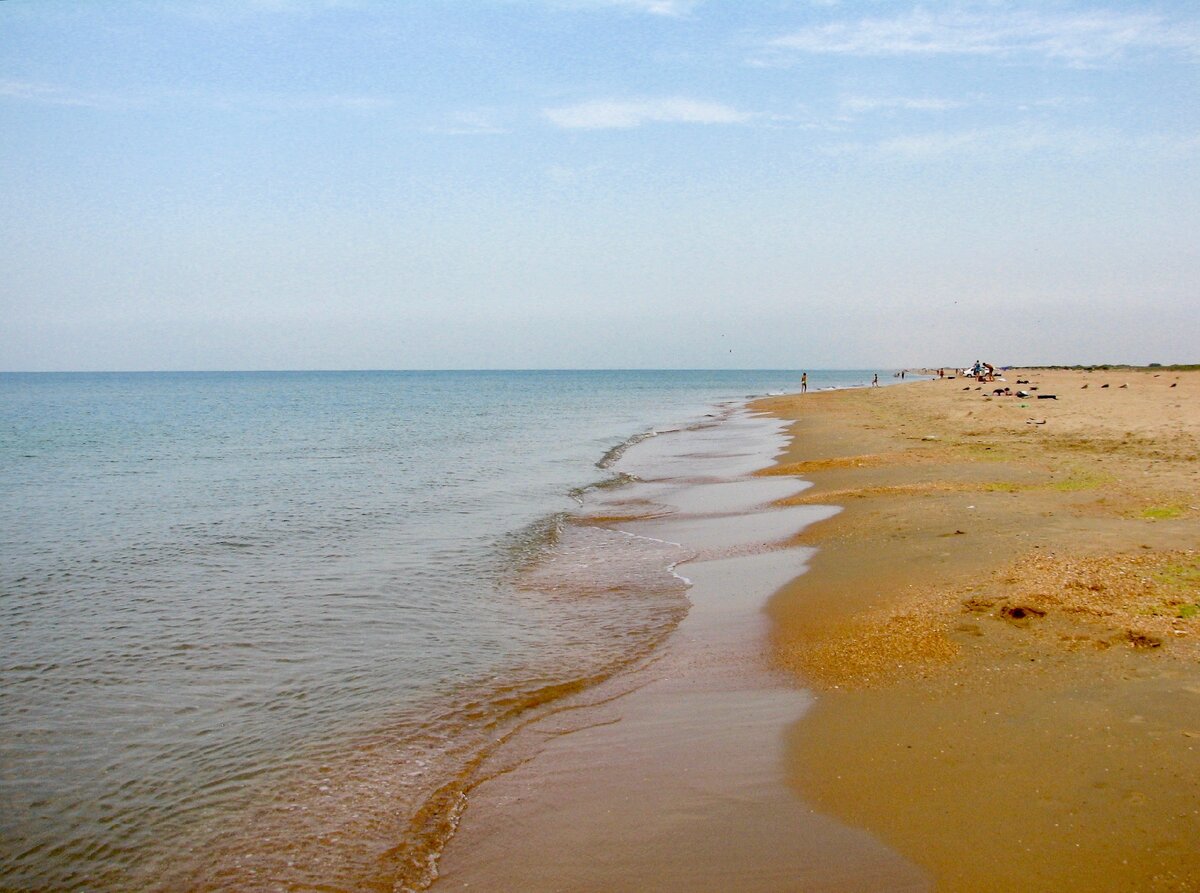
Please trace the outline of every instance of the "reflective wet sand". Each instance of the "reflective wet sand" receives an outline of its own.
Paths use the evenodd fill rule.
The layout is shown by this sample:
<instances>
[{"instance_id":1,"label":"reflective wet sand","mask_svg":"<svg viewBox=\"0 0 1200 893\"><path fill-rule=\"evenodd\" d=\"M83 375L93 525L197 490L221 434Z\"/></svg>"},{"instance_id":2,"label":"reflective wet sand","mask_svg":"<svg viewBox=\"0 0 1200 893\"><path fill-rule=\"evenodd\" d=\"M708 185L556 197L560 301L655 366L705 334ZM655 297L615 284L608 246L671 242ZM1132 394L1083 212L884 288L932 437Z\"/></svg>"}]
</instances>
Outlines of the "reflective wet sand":
<instances>
[{"instance_id":1,"label":"reflective wet sand","mask_svg":"<svg viewBox=\"0 0 1200 893\"><path fill-rule=\"evenodd\" d=\"M870 836L814 812L786 786L783 731L811 705L810 695L768 670L766 599L803 570L809 550L778 548L778 542L837 510L819 506L773 508L769 503L801 491L802 482L740 478L767 463L783 442L778 423L743 416L690 440L683 433L673 447L666 436L633 448L625 458L639 476L654 474L654 501L678 510L666 517L619 526L637 535L679 543L699 556L676 567L690 582L691 611L650 662L591 693L591 706L561 712L528 731L540 739L517 766L474 789L458 832L443 855L434 889L541 890L926 890L930 884L921 872ZM628 492L608 497L628 501Z\"/></svg>"}]
</instances>

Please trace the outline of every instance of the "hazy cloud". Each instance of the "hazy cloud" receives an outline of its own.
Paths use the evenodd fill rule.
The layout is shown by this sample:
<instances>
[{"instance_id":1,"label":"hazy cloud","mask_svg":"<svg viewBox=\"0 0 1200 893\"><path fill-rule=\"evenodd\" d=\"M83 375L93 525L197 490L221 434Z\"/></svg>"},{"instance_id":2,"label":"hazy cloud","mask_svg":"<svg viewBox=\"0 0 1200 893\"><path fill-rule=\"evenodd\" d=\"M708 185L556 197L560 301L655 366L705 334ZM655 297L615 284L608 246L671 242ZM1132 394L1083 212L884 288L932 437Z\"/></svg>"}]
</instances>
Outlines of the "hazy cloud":
<instances>
[{"instance_id":1,"label":"hazy cloud","mask_svg":"<svg viewBox=\"0 0 1200 893\"><path fill-rule=\"evenodd\" d=\"M369 95L304 93L295 94L273 93L249 93L245 94L197 94L190 98L184 95L183 100L224 109L254 109L268 111L318 111L325 110L359 112L372 112L390 107L394 103L389 98Z\"/></svg>"},{"instance_id":2,"label":"hazy cloud","mask_svg":"<svg viewBox=\"0 0 1200 893\"><path fill-rule=\"evenodd\" d=\"M884 97L850 96L842 98L839 104L842 112L846 114L858 114L890 110L936 112L949 111L966 107L967 103L962 101L928 97Z\"/></svg>"},{"instance_id":3,"label":"hazy cloud","mask_svg":"<svg viewBox=\"0 0 1200 893\"><path fill-rule=\"evenodd\" d=\"M633 100L595 100L574 105L545 110L544 115L557 126L568 129L628 129L651 123L734 124L747 122L752 116L722 104L677 97Z\"/></svg>"},{"instance_id":4,"label":"hazy cloud","mask_svg":"<svg viewBox=\"0 0 1200 893\"><path fill-rule=\"evenodd\" d=\"M770 51L863 56L958 55L1009 57L1032 56L1080 66L1102 64L1138 51L1173 50L1200 55L1200 29L1195 22L1173 23L1156 14L1100 10L1072 13L1045 13L1036 10L998 11L987 14L916 10L903 16L842 21L804 29L769 41Z\"/></svg>"},{"instance_id":5,"label":"hazy cloud","mask_svg":"<svg viewBox=\"0 0 1200 893\"><path fill-rule=\"evenodd\" d=\"M369 95L305 93L215 93L198 91L156 90L142 92L108 93L78 90L71 87L39 82L0 80L0 100L9 99L38 104L100 109L161 108L180 106L232 110L246 109L283 112L328 110L354 112L369 112L387 108L393 104L389 98Z\"/></svg>"},{"instance_id":6,"label":"hazy cloud","mask_svg":"<svg viewBox=\"0 0 1200 893\"><path fill-rule=\"evenodd\" d=\"M167 3L145 4L150 8L205 24L218 26L244 23L248 19L263 16L287 16L301 18L309 18L329 12L359 9L362 4L357 0L171 0Z\"/></svg>"},{"instance_id":7,"label":"hazy cloud","mask_svg":"<svg viewBox=\"0 0 1200 893\"><path fill-rule=\"evenodd\" d=\"M507 133L509 129L499 124L499 117L496 111L491 109L474 109L456 112L449 115L443 124L430 128L430 132L452 135L493 135Z\"/></svg>"},{"instance_id":8,"label":"hazy cloud","mask_svg":"<svg viewBox=\"0 0 1200 893\"><path fill-rule=\"evenodd\" d=\"M9 99L45 105L72 106L87 108L114 108L140 105L141 101L117 95L90 91L84 91L47 83L9 80L0 80L0 99Z\"/></svg>"},{"instance_id":9,"label":"hazy cloud","mask_svg":"<svg viewBox=\"0 0 1200 893\"><path fill-rule=\"evenodd\" d=\"M1136 151L1149 155L1172 158L1194 157L1200 153L1200 134L1175 134L1156 133L1144 135L1133 141L1133 145Z\"/></svg>"},{"instance_id":10,"label":"hazy cloud","mask_svg":"<svg viewBox=\"0 0 1200 893\"><path fill-rule=\"evenodd\" d=\"M700 0L575 0L569 4L575 6L588 6L593 7L600 6L617 7L653 15L675 17L684 16L690 13L699 4Z\"/></svg>"},{"instance_id":11,"label":"hazy cloud","mask_svg":"<svg viewBox=\"0 0 1200 893\"><path fill-rule=\"evenodd\" d=\"M1116 133L1097 129L1032 126L1026 124L908 134L872 142L845 143L829 147L829 153L837 155L858 155L879 160L906 160L920 162L964 157L974 160L1017 160L1035 156L1043 159L1087 156L1130 148L1129 140Z\"/></svg>"}]
</instances>

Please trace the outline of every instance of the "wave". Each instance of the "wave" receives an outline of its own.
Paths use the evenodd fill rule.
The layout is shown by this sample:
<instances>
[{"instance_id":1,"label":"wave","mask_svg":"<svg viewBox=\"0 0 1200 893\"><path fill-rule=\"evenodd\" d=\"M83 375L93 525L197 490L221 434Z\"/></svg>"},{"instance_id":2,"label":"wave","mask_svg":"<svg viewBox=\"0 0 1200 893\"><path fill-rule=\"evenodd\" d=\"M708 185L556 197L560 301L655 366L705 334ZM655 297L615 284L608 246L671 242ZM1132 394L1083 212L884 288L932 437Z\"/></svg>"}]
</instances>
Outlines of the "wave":
<instances>
[{"instance_id":1,"label":"wave","mask_svg":"<svg viewBox=\"0 0 1200 893\"><path fill-rule=\"evenodd\" d=\"M602 491L619 488L627 485L640 482L640 478L632 474L621 472L609 477L569 490L568 495L582 506L588 493L595 491Z\"/></svg>"},{"instance_id":2,"label":"wave","mask_svg":"<svg viewBox=\"0 0 1200 893\"><path fill-rule=\"evenodd\" d=\"M680 429L666 429L662 431L652 429L633 435L607 450L595 464L599 469L607 469L616 464L629 448L647 439L666 433L674 433Z\"/></svg>"},{"instance_id":3,"label":"wave","mask_svg":"<svg viewBox=\"0 0 1200 893\"><path fill-rule=\"evenodd\" d=\"M497 550L502 557L502 566L506 566L511 572L519 572L535 563L553 546L559 541L564 527L571 516L569 512L559 511L541 517L530 523L501 537L497 544Z\"/></svg>"}]
</instances>

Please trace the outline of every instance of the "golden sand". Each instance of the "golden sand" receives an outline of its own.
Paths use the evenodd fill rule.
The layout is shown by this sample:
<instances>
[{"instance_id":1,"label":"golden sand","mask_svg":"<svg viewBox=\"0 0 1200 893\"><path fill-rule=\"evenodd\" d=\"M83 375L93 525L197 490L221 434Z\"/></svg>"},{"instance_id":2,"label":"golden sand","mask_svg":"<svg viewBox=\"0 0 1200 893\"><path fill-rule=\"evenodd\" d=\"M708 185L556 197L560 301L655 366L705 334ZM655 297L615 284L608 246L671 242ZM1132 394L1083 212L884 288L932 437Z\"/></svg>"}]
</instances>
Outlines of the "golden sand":
<instances>
[{"instance_id":1,"label":"golden sand","mask_svg":"<svg viewBox=\"0 0 1200 893\"><path fill-rule=\"evenodd\" d=\"M788 502L837 503L846 511L805 531L796 541L821 546L809 572L779 593L771 603L776 661L822 691L816 710L793 728L790 738L791 779L803 795L831 814L874 832L934 875L943 890L1195 890L1200 888L1200 611L1200 373L1165 370L1011 371L997 384L958 379L763 400L758 407L795 420L793 447L768 474L802 474L816 485ZM1004 386L1030 391L1029 398L989 395Z\"/></svg>"}]
</instances>

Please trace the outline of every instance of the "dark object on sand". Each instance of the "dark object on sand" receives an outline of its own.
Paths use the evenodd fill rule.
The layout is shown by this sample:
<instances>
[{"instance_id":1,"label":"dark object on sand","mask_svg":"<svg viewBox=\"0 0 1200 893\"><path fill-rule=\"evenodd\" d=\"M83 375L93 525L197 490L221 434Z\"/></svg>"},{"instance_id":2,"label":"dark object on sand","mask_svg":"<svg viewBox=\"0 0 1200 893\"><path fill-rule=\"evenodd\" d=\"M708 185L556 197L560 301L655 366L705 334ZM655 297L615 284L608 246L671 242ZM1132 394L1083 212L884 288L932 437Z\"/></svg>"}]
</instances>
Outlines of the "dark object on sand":
<instances>
[{"instance_id":1,"label":"dark object on sand","mask_svg":"<svg viewBox=\"0 0 1200 893\"><path fill-rule=\"evenodd\" d=\"M1023 390L1019 390L1018 390L1015 395L1021 398L1028 398L1031 394L1027 391Z\"/></svg>"},{"instance_id":2,"label":"dark object on sand","mask_svg":"<svg viewBox=\"0 0 1200 893\"><path fill-rule=\"evenodd\" d=\"M1173 383L1169 386L1174 389L1177 385L1177 383Z\"/></svg>"},{"instance_id":3,"label":"dark object on sand","mask_svg":"<svg viewBox=\"0 0 1200 893\"><path fill-rule=\"evenodd\" d=\"M1101 388L1108 388L1109 386L1110 385L1106 383L1106 384L1101 385Z\"/></svg>"},{"instance_id":4,"label":"dark object on sand","mask_svg":"<svg viewBox=\"0 0 1200 893\"><path fill-rule=\"evenodd\" d=\"M1085 389L1089 386L1086 382L1085 384L1081 386L1081 389Z\"/></svg>"},{"instance_id":5,"label":"dark object on sand","mask_svg":"<svg viewBox=\"0 0 1200 893\"><path fill-rule=\"evenodd\" d=\"M1052 394L1038 394L1036 398L1040 400L1049 399L1055 400L1057 399L1056 395Z\"/></svg>"},{"instance_id":6,"label":"dark object on sand","mask_svg":"<svg viewBox=\"0 0 1200 893\"><path fill-rule=\"evenodd\" d=\"M1013 620L1023 620L1031 618L1040 618L1045 616L1047 612L1045 610L1029 605L1003 605L1000 610L1001 616Z\"/></svg>"},{"instance_id":7,"label":"dark object on sand","mask_svg":"<svg viewBox=\"0 0 1200 893\"><path fill-rule=\"evenodd\" d=\"M1159 637L1143 633L1133 630L1128 630L1120 637L1135 648L1157 648L1161 646L1163 642Z\"/></svg>"}]
</instances>

